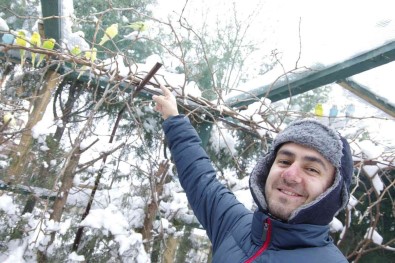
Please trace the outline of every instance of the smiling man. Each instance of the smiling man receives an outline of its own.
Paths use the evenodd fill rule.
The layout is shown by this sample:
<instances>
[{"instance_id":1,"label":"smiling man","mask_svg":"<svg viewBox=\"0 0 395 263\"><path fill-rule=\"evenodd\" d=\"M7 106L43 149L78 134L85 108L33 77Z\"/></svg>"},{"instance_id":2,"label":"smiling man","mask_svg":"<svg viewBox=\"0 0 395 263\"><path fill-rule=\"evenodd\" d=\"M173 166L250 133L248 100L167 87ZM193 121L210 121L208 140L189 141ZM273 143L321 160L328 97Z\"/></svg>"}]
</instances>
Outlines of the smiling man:
<instances>
[{"instance_id":1,"label":"smiling man","mask_svg":"<svg viewBox=\"0 0 395 263\"><path fill-rule=\"evenodd\" d=\"M329 224L335 215L347 205L349 198L349 190L353 169L352 158L348 142L334 130L315 120L309 119L294 121L273 140L270 151L260 158L250 176L250 187L252 195L258 207L254 212L249 211L235 197L231 192L216 179L216 173L207 155L203 149L198 135L185 116L179 115L175 98L167 88L161 86L164 96L153 96L156 103L155 109L161 113L164 120L163 127L177 170L180 182L186 193L190 204L197 218L205 229L212 243L213 253L213 262L268 262L272 263L283 262L317 262L321 263L346 262L348 261L334 244L329 234Z\"/></svg>"},{"instance_id":2,"label":"smiling man","mask_svg":"<svg viewBox=\"0 0 395 263\"><path fill-rule=\"evenodd\" d=\"M278 150L276 157L269 173L265 188L265 194L268 201L268 210L279 219L287 220L296 209L315 200L321 194L332 185L335 173L335 167L315 150L292 143L287 143Z\"/></svg>"}]
</instances>

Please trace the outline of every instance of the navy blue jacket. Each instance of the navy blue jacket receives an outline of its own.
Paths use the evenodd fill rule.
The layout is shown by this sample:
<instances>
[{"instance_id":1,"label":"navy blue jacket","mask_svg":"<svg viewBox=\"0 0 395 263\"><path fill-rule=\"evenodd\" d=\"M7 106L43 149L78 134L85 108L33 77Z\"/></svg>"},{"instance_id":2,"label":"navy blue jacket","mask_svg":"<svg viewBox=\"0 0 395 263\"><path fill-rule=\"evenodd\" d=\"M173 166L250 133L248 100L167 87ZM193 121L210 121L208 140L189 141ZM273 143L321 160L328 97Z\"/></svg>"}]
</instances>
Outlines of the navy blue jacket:
<instances>
[{"instance_id":1,"label":"navy blue jacket","mask_svg":"<svg viewBox=\"0 0 395 263\"><path fill-rule=\"evenodd\" d=\"M197 218L206 231L208 236L211 241L213 250L213 262L223 263L244 262L268 262L272 263L287 262L301 262L305 263L312 262L326 263L347 262L344 256L333 243L329 235L329 226L325 225L295 224L284 223L271 218L262 211L257 210L253 213L240 203L230 191L216 179L216 173L207 154L201 146L201 141L197 133L186 117L180 115L171 117L164 121L163 127L177 170L180 182L186 193L190 204Z\"/></svg>"}]
</instances>

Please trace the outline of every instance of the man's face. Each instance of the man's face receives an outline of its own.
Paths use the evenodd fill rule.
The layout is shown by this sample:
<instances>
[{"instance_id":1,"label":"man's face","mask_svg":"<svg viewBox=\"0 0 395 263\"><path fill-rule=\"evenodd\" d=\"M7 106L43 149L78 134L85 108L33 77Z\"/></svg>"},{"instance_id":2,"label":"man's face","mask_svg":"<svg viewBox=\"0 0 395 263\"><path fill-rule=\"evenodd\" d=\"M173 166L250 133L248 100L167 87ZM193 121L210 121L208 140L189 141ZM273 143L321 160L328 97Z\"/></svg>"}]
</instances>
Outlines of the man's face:
<instances>
[{"instance_id":1,"label":"man's face","mask_svg":"<svg viewBox=\"0 0 395 263\"><path fill-rule=\"evenodd\" d=\"M315 150L293 143L286 143L279 148L274 162L270 170L265 187L265 193L269 212L280 219L287 220L293 211L302 205L309 203L331 186L334 179L335 170L334 166Z\"/></svg>"}]
</instances>

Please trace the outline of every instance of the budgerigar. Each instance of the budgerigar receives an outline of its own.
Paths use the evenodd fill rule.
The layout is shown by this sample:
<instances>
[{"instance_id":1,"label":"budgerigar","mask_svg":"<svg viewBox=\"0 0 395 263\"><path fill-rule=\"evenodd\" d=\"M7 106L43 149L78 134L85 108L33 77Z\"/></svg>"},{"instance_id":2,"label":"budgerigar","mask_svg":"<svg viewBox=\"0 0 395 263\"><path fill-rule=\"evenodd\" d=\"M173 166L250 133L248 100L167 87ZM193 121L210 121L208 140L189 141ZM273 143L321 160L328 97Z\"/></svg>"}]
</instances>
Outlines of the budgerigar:
<instances>
[{"instance_id":1,"label":"budgerigar","mask_svg":"<svg viewBox=\"0 0 395 263\"><path fill-rule=\"evenodd\" d=\"M80 56L81 52L81 50L79 46L80 45L75 45L71 50L70 52L72 55L77 57Z\"/></svg>"},{"instance_id":2,"label":"budgerigar","mask_svg":"<svg viewBox=\"0 0 395 263\"><path fill-rule=\"evenodd\" d=\"M114 24L113 24L105 30L105 33L100 42L99 45L103 45L105 43L109 40L114 38L118 33L118 24L116 23Z\"/></svg>"},{"instance_id":3,"label":"budgerigar","mask_svg":"<svg viewBox=\"0 0 395 263\"><path fill-rule=\"evenodd\" d=\"M315 115L321 117L323 116L323 105L321 103L317 103L315 107Z\"/></svg>"},{"instance_id":4,"label":"budgerigar","mask_svg":"<svg viewBox=\"0 0 395 263\"><path fill-rule=\"evenodd\" d=\"M85 52L85 58L91 61L92 62L94 62L96 60L97 56L97 50L96 48L92 48L91 50Z\"/></svg>"},{"instance_id":5,"label":"budgerigar","mask_svg":"<svg viewBox=\"0 0 395 263\"><path fill-rule=\"evenodd\" d=\"M24 31L23 30L19 30L17 33L16 40L16 44L20 46L25 47L27 46L26 35ZM21 66L25 65L24 64L24 62L26 50L22 49L20 49Z\"/></svg>"},{"instance_id":6,"label":"budgerigar","mask_svg":"<svg viewBox=\"0 0 395 263\"><path fill-rule=\"evenodd\" d=\"M96 48L92 48L92 49L85 52L84 57L91 62L94 63L96 59L97 55L97 50ZM87 68L87 66L83 66L81 69L81 71L77 78L78 80L82 74Z\"/></svg>"},{"instance_id":7,"label":"budgerigar","mask_svg":"<svg viewBox=\"0 0 395 263\"><path fill-rule=\"evenodd\" d=\"M39 33L37 32L33 32L30 42L33 47L41 47L41 37ZM36 53L32 52L31 57L33 69L35 66Z\"/></svg>"},{"instance_id":8,"label":"budgerigar","mask_svg":"<svg viewBox=\"0 0 395 263\"><path fill-rule=\"evenodd\" d=\"M337 105L332 105L332 106L329 113L329 122L332 123L338 114L338 110Z\"/></svg>"},{"instance_id":9,"label":"budgerigar","mask_svg":"<svg viewBox=\"0 0 395 263\"><path fill-rule=\"evenodd\" d=\"M346 117L353 117L355 112L355 108L354 104L350 104L346 106L345 113Z\"/></svg>"},{"instance_id":10,"label":"budgerigar","mask_svg":"<svg viewBox=\"0 0 395 263\"><path fill-rule=\"evenodd\" d=\"M46 40L45 40L42 45L42 48L49 50L53 50L56 42L55 39L51 38ZM37 64L37 66L39 66L44 58L45 56L45 54L40 54L39 60Z\"/></svg>"},{"instance_id":11,"label":"budgerigar","mask_svg":"<svg viewBox=\"0 0 395 263\"><path fill-rule=\"evenodd\" d=\"M15 37L13 36L15 35L7 33L3 35L2 38L2 42L5 44L13 44L14 42Z\"/></svg>"},{"instance_id":12,"label":"budgerigar","mask_svg":"<svg viewBox=\"0 0 395 263\"><path fill-rule=\"evenodd\" d=\"M71 55L73 55L75 57L80 57L82 52L79 45L75 45L70 51ZM75 69L77 65L76 63L73 63L73 68Z\"/></svg>"},{"instance_id":13,"label":"budgerigar","mask_svg":"<svg viewBox=\"0 0 395 263\"><path fill-rule=\"evenodd\" d=\"M126 27L128 27L136 31L138 31L142 32L147 30L148 28L148 27L147 23L146 23L142 21L137 21L135 22L134 22L130 24L125 26Z\"/></svg>"}]
</instances>

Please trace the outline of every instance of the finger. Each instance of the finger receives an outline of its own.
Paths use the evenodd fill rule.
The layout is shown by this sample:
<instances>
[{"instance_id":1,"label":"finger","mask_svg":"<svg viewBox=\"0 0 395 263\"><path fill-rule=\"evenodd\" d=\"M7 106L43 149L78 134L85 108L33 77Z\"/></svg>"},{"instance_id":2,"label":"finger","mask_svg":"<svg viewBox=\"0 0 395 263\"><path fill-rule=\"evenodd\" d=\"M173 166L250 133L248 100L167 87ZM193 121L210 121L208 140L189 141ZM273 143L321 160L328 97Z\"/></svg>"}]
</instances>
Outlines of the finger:
<instances>
[{"instance_id":1,"label":"finger","mask_svg":"<svg viewBox=\"0 0 395 263\"><path fill-rule=\"evenodd\" d=\"M172 94L168 88L163 85L160 85L160 87L164 95L167 96L172 95Z\"/></svg>"}]
</instances>

